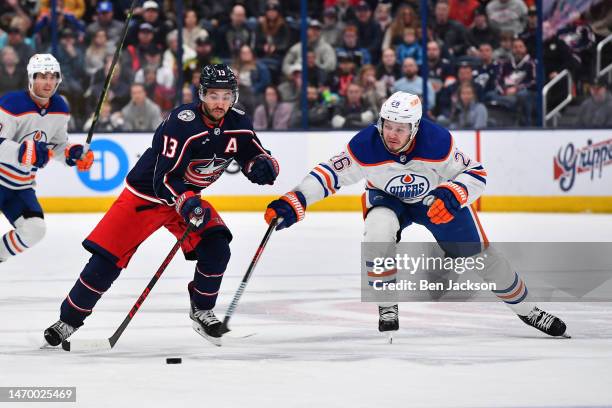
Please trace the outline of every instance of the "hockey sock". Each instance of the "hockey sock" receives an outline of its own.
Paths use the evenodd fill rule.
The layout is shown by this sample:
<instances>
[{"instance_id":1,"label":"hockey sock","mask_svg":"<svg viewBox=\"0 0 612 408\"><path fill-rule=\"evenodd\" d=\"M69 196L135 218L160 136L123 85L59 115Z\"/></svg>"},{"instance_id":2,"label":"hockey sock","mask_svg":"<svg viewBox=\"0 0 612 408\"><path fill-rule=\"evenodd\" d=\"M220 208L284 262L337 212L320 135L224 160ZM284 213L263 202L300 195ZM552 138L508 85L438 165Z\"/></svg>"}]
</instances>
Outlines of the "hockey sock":
<instances>
[{"instance_id":1,"label":"hockey sock","mask_svg":"<svg viewBox=\"0 0 612 408\"><path fill-rule=\"evenodd\" d=\"M122 269L102 256L97 254L93 254L81 273L79 278L76 282L61 306L60 320L76 328L82 326L85 318L91 314L94 306L104 293L112 284L119 275Z\"/></svg>"},{"instance_id":2,"label":"hockey sock","mask_svg":"<svg viewBox=\"0 0 612 408\"><path fill-rule=\"evenodd\" d=\"M11 257L19 254L30 248L42 240L46 230L44 219L40 217L34 217L26 218L20 217L15 223L15 229L9 231L2 236L2 240L0 240L0 260L5 260Z\"/></svg>"},{"instance_id":3,"label":"hockey sock","mask_svg":"<svg viewBox=\"0 0 612 408\"><path fill-rule=\"evenodd\" d=\"M227 237L223 234L215 234L203 239L198 245L196 249L197 259L196 269L194 275L192 298L197 308L203 310L209 310L214 308L223 276L225 270L231 254Z\"/></svg>"}]
</instances>

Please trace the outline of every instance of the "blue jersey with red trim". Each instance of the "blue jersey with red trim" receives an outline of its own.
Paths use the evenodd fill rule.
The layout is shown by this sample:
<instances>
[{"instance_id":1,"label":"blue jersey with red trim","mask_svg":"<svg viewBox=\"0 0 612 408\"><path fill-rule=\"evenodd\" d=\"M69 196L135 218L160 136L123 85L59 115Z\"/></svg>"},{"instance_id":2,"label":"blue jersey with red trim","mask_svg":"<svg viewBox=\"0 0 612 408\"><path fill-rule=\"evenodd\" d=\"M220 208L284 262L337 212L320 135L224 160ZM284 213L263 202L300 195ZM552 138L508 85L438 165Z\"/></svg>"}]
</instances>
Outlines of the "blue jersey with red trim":
<instances>
[{"instance_id":1,"label":"blue jersey with red trim","mask_svg":"<svg viewBox=\"0 0 612 408\"><path fill-rule=\"evenodd\" d=\"M64 99L58 94L53 95L46 106L40 106L32 99L28 91L15 91L3 95L0 99L0 185L13 190L19 190L31 188L35 185L36 167L22 165L18 159L19 148L24 141L31 140L49 143L49 148L53 150L55 159L64 162L64 150L68 144L67 126L70 118L69 109Z\"/></svg>"},{"instance_id":2,"label":"blue jersey with red trim","mask_svg":"<svg viewBox=\"0 0 612 408\"><path fill-rule=\"evenodd\" d=\"M127 188L135 194L150 201L173 205L176 197L189 190L198 193L216 181L234 159L242 167L256 156L262 154L270 154L262 146L253 129L251 120L246 114L236 109L231 109L217 127L209 127L204 121L200 103L193 103L176 107L157 129L153 137L152 146L147 149L127 176Z\"/></svg>"},{"instance_id":3,"label":"blue jersey with red trim","mask_svg":"<svg viewBox=\"0 0 612 408\"><path fill-rule=\"evenodd\" d=\"M406 203L418 203L440 184L451 180L464 186L468 194L467 206L481 195L486 183L486 172L481 164L471 159L464 153L455 147L452 136L448 130L426 119L422 119L414 141L408 149L400 153L392 153L386 147L376 126L370 125L355 135L348 144L346 150L326 161L318 164L295 189L303 193L309 205L334 193L344 185L350 185L364 179L366 183L366 190L379 190L398 198Z\"/></svg>"}]
</instances>

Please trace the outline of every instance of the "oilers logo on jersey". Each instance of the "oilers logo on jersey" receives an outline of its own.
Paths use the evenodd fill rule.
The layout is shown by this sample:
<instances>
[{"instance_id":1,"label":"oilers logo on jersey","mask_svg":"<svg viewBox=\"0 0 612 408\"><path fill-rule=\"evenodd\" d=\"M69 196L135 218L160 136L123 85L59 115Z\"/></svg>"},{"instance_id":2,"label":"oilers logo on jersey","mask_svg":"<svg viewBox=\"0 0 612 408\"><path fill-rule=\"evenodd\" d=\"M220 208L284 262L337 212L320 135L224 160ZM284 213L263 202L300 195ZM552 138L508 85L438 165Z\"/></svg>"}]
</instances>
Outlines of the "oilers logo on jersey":
<instances>
[{"instance_id":1,"label":"oilers logo on jersey","mask_svg":"<svg viewBox=\"0 0 612 408\"><path fill-rule=\"evenodd\" d=\"M428 179L422 176L415 174L408 174L404 175L399 175L390 179L385 188L386 192L401 199L416 198L425 194L430 188Z\"/></svg>"},{"instance_id":2,"label":"oilers logo on jersey","mask_svg":"<svg viewBox=\"0 0 612 408\"><path fill-rule=\"evenodd\" d=\"M18 140L19 143L23 142L23 141L31 139L37 142L45 142L48 140L45 132L41 130L37 130L32 132L25 135Z\"/></svg>"}]
</instances>

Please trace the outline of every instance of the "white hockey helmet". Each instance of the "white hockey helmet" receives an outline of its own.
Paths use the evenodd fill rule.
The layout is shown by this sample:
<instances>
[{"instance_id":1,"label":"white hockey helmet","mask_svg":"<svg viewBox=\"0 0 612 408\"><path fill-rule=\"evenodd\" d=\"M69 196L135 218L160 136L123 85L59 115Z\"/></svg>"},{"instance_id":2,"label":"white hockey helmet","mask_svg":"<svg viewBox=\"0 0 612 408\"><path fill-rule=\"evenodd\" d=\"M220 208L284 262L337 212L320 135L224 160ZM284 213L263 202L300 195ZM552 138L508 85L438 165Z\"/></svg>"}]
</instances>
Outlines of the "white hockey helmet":
<instances>
[{"instance_id":1,"label":"white hockey helmet","mask_svg":"<svg viewBox=\"0 0 612 408\"><path fill-rule=\"evenodd\" d=\"M383 136L382 129L384 120L387 120L399 123L410 124L410 136L406 145L407 146L411 143L417 133L419 124L422 116L422 106L419 96L402 91L398 91L389 97L382 105L377 126L381 136Z\"/></svg>"},{"instance_id":2,"label":"white hockey helmet","mask_svg":"<svg viewBox=\"0 0 612 408\"><path fill-rule=\"evenodd\" d=\"M32 88L35 74L40 73L58 73L58 80L54 92L58 90L57 89L62 80L60 65L56 58L51 54L34 54L29 60L27 67L28 81L29 85L29 89L32 93Z\"/></svg>"}]
</instances>

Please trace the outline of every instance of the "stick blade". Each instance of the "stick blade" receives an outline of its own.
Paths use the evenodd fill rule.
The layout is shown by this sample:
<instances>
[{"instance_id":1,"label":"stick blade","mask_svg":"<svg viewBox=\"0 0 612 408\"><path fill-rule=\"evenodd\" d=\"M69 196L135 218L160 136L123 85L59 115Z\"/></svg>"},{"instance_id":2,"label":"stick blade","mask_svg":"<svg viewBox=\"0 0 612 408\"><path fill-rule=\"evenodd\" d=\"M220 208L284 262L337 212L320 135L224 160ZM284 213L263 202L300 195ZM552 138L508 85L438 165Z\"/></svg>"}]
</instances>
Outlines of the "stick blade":
<instances>
[{"instance_id":1,"label":"stick blade","mask_svg":"<svg viewBox=\"0 0 612 408\"><path fill-rule=\"evenodd\" d=\"M80 352L103 351L113 349L109 339L96 340L86 339L76 339L74 340L64 340L62 343L62 349L66 351L73 352Z\"/></svg>"}]
</instances>

